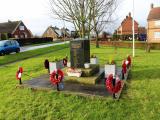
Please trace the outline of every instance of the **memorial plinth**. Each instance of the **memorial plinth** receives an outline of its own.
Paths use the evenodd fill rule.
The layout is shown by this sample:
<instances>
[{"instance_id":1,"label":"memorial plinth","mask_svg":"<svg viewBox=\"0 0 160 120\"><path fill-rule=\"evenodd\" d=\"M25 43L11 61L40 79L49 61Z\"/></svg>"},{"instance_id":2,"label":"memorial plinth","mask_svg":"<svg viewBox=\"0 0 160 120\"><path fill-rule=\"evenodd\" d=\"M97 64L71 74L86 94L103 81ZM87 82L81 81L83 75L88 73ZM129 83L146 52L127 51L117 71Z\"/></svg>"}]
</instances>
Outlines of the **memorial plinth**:
<instances>
[{"instance_id":1,"label":"memorial plinth","mask_svg":"<svg viewBox=\"0 0 160 120\"><path fill-rule=\"evenodd\" d=\"M71 67L78 68L84 68L84 64L86 63L90 63L90 41L87 39L77 38L79 39L72 40L70 43L70 53Z\"/></svg>"}]
</instances>

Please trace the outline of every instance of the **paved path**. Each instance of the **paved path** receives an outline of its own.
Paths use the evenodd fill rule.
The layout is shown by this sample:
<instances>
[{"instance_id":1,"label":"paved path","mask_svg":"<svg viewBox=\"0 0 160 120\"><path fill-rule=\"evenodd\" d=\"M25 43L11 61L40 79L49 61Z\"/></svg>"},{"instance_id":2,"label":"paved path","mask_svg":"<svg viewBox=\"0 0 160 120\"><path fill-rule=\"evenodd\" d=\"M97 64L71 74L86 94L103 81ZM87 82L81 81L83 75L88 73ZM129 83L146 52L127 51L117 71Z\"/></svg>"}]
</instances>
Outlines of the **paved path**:
<instances>
[{"instance_id":1,"label":"paved path","mask_svg":"<svg viewBox=\"0 0 160 120\"><path fill-rule=\"evenodd\" d=\"M64 89L60 91L62 92L70 94L77 94L83 96L95 96L108 97L109 95L109 94L106 90L105 85L98 84L94 85L87 85L75 83L70 83L65 81L65 77L64 79L64 83L63 81L64 87ZM32 80L23 81L23 85L21 86L25 87L30 88L33 90L40 90L49 91L56 90L56 86L52 85L49 79L49 75L47 74L43 75L42 75L39 77L31 79Z\"/></svg>"},{"instance_id":2,"label":"paved path","mask_svg":"<svg viewBox=\"0 0 160 120\"><path fill-rule=\"evenodd\" d=\"M36 46L25 46L20 48L21 50L21 52L23 52L37 49L42 48L46 48L47 47L59 45L67 43L69 43L69 41L65 41L67 42L62 42L58 43L48 44Z\"/></svg>"}]
</instances>

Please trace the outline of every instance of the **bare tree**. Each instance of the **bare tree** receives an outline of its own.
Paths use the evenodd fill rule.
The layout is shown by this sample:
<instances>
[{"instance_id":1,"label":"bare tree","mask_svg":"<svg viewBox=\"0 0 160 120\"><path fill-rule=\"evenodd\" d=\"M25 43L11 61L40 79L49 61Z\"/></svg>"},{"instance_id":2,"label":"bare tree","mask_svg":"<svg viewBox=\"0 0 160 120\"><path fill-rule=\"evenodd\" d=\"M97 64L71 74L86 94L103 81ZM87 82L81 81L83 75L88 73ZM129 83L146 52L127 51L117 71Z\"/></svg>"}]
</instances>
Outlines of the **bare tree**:
<instances>
[{"instance_id":1,"label":"bare tree","mask_svg":"<svg viewBox=\"0 0 160 120\"><path fill-rule=\"evenodd\" d=\"M116 2L118 0L90 0L92 1L91 4L93 12L92 11L93 15L92 13L93 25L94 31L96 35L96 46L98 49L99 45L99 41L98 38L99 34L103 29L104 31L105 26L110 23L112 22L112 16L117 7Z\"/></svg>"},{"instance_id":2,"label":"bare tree","mask_svg":"<svg viewBox=\"0 0 160 120\"><path fill-rule=\"evenodd\" d=\"M87 0L50 0L51 10L58 19L62 19L69 22L73 23L74 26L76 31L78 31L80 36L83 37L85 37L86 29L85 25L86 26L87 24L91 24L89 22L89 15L90 17L89 8L89 1Z\"/></svg>"},{"instance_id":3,"label":"bare tree","mask_svg":"<svg viewBox=\"0 0 160 120\"><path fill-rule=\"evenodd\" d=\"M74 26L76 31L79 33L80 37L85 37L87 33L88 37L89 38L91 30L93 30L96 32L97 44L98 44L98 37L99 33L103 30L106 23L108 22L111 15L113 11L112 7L116 0L50 0L51 10L54 14L57 19L62 19L69 22L73 23ZM98 48L99 45L97 45Z\"/></svg>"}]
</instances>

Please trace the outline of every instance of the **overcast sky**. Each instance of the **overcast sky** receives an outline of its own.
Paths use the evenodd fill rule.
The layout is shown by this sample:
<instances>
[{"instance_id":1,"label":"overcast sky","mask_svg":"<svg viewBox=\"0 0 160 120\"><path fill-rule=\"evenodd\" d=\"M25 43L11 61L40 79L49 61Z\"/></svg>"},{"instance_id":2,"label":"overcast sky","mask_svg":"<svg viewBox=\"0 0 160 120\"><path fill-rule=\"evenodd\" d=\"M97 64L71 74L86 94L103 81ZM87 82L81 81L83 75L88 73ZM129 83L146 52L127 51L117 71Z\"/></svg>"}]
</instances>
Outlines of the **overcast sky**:
<instances>
[{"instance_id":1,"label":"overcast sky","mask_svg":"<svg viewBox=\"0 0 160 120\"><path fill-rule=\"evenodd\" d=\"M22 20L27 27L34 33L32 34L40 35L44 32L47 27L51 25L54 26L62 27L64 26L64 22L62 21L58 21L52 18L50 12L49 8L49 4L48 0L0 0L1 7L0 8L0 22L5 22L9 20ZM155 6L160 6L160 0L134 0L135 2L135 17L136 21L141 25L139 26L146 26L147 21L146 21L150 8L150 4L153 3L154 3ZM121 22L129 12L132 12L132 0L119 0L123 2L121 2L115 14L116 18L115 24L108 28L111 30L119 26ZM71 24L65 23L66 27L70 28L68 29L73 29Z\"/></svg>"}]
</instances>

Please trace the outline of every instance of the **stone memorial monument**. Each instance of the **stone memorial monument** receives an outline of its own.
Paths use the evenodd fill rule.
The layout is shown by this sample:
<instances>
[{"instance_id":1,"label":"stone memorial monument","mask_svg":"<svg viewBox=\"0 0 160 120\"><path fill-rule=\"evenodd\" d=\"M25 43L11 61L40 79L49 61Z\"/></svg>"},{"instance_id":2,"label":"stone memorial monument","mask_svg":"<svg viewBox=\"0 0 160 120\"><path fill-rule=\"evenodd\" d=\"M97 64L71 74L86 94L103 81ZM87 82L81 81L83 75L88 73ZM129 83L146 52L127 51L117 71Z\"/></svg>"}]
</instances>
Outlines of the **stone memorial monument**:
<instances>
[{"instance_id":1,"label":"stone memorial monument","mask_svg":"<svg viewBox=\"0 0 160 120\"><path fill-rule=\"evenodd\" d=\"M72 40L70 43L70 53L71 67L78 68L84 68L84 64L86 63L90 63L90 41L88 39L82 38L77 38L79 39Z\"/></svg>"}]
</instances>

